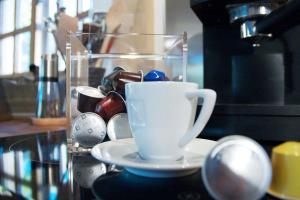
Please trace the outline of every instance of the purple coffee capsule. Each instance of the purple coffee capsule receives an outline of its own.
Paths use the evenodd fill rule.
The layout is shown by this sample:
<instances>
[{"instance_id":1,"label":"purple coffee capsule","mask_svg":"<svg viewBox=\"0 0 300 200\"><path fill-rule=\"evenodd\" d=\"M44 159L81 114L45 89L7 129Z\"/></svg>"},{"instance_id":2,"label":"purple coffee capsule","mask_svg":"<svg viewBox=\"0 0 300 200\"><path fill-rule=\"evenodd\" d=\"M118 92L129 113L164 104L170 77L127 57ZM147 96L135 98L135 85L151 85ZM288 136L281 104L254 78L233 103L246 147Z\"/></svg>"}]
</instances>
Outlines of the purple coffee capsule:
<instances>
[{"instance_id":1,"label":"purple coffee capsule","mask_svg":"<svg viewBox=\"0 0 300 200\"><path fill-rule=\"evenodd\" d=\"M143 73L142 71L136 72L138 73L125 71L120 71L114 78L113 83L112 81L112 85L114 89L114 90L123 96L125 96L125 84L131 82L142 82L143 80Z\"/></svg>"},{"instance_id":2,"label":"purple coffee capsule","mask_svg":"<svg viewBox=\"0 0 300 200\"><path fill-rule=\"evenodd\" d=\"M169 80L166 77L164 72L156 70L151 70L151 71L147 73L144 77L144 81L164 81Z\"/></svg>"},{"instance_id":3,"label":"purple coffee capsule","mask_svg":"<svg viewBox=\"0 0 300 200\"><path fill-rule=\"evenodd\" d=\"M94 112L96 106L98 102L102 100L105 96L102 93L102 92L95 88L87 86L80 86L76 89L78 93L77 109L82 113L89 112Z\"/></svg>"},{"instance_id":4,"label":"purple coffee capsule","mask_svg":"<svg viewBox=\"0 0 300 200\"><path fill-rule=\"evenodd\" d=\"M99 88L104 94L108 94L107 93L114 90L113 85L113 81L116 75L117 76L120 72L125 71L124 68L120 67L115 67L111 73L103 78L101 86L99 86Z\"/></svg>"}]
</instances>

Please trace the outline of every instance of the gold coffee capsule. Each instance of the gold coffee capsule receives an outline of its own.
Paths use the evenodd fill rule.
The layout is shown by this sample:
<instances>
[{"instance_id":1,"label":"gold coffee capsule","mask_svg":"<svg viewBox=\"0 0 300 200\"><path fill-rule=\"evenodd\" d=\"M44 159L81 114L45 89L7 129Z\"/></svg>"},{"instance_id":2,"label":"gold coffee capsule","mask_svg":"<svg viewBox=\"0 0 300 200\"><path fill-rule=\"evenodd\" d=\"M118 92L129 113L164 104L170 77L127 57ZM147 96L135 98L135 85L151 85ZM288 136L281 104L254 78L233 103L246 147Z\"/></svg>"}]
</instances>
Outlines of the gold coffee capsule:
<instances>
[{"instance_id":1,"label":"gold coffee capsule","mask_svg":"<svg viewBox=\"0 0 300 200\"><path fill-rule=\"evenodd\" d=\"M271 185L268 192L272 195L279 198L288 199L300 199L300 142L286 142L282 144L273 148L272 151L272 158L273 176Z\"/></svg>"}]
</instances>

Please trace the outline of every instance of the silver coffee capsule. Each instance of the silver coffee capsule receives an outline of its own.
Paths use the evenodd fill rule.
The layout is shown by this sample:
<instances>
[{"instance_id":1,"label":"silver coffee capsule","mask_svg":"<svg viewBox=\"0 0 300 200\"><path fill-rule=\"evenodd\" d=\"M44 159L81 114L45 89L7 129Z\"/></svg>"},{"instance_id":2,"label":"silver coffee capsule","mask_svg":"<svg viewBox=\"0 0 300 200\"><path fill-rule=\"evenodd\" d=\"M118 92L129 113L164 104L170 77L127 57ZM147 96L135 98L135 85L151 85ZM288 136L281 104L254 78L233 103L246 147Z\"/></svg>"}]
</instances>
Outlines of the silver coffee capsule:
<instances>
[{"instance_id":1,"label":"silver coffee capsule","mask_svg":"<svg viewBox=\"0 0 300 200\"><path fill-rule=\"evenodd\" d=\"M103 119L98 115L94 113L88 113L90 112L86 113L83 113L76 117L73 122L72 129L72 137L74 141L79 143L81 146L86 147L92 147L97 144L101 142L102 142L105 137L106 133L106 125Z\"/></svg>"},{"instance_id":2,"label":"silver coffee capsule","mask_svg":"<svg viewBox=\"0 0 300 200\"><path fill-rule=\"evenodd\" d=\"M107 132L108 136L112 141L120 139L128 138L132 138L132 135L131 130L129 125L128 116L126 113L119 113L115 115L108 121L107 128Z\"/></svg>"},{"instance_id":3,"label":"silver coffee capsule","mask_svg":"<svg viewBox=\"0 0 300 200\"><path fill-rule=\"evenodd\" d=\"M234 199L243 200L252 200L261 198L267 190L271 181L272 171L270 159L264 150L258 143L251 139L243 136L229 136L220 140L216 146L210 151L205 160L202 170L202 175L203 181L208 191L215 199L222 200L236 200Z\"/></svg>"}]
</instances>

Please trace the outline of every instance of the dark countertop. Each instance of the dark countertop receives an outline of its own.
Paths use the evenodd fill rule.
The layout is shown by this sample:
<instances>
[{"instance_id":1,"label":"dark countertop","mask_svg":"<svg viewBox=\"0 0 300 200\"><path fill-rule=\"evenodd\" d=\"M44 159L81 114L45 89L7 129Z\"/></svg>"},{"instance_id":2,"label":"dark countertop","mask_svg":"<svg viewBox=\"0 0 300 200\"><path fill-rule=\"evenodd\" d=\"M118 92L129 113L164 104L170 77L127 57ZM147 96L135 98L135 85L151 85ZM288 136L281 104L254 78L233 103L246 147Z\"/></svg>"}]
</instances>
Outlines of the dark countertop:
<instances>
[{"instance_id":1,"label":"dark countertop","mask_svg":"<svg viewBox=\"0 0 300 200\"><path fill-rule=\"evenodd\" d=\"M97 199L169 199L190 200L211 199L202 182L200 171L186 177L164 179L139 177L119 168L102 163L92 157L88 154L82 155L67 154L66 134L63 130L59 132L53 132L23 136L0 138L0 199L40 199L44 200L63 199L84 199L84 200ZM272 146L277 144L270 142L261 142L267 151L270 152ZM275 199L267 195L262 199Z\"/></svg>"}]
</instances>

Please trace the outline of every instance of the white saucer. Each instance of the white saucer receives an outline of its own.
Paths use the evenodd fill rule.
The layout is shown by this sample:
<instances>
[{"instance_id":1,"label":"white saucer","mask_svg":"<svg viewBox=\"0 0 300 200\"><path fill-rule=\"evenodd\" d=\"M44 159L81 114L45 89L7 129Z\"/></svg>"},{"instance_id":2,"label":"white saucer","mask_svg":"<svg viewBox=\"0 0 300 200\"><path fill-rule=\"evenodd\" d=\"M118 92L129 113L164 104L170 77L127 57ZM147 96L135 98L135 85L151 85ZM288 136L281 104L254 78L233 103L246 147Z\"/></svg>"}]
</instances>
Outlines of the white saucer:
<instances>
[{"instance_id":1,"label":"white saucer","mask_svg":"<svg viewBox=\"0 0 300 200\"><path fill-rule=\"evenodd\" d=\"M215 145L217 142L211 140L201 139L195 139L187 145L185 149L183 158L179 160L175 161L156 163L142 159L139 155L133 138L129 138L101 143L93 147L91 152L92 156L101 161L108 163L113 164L124 167L128 171L134 174L147 177L158 177L162 178L183 176L194 173L199 170L203 163L205 157L208 153Z\"/></svg>"}]
</instances>

